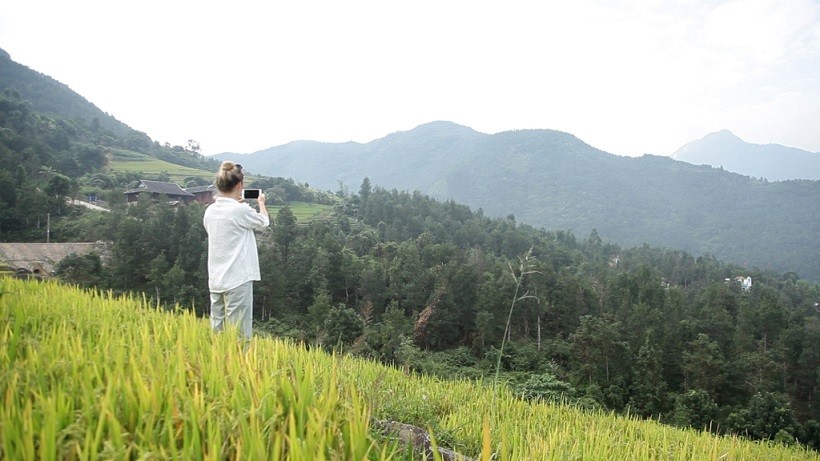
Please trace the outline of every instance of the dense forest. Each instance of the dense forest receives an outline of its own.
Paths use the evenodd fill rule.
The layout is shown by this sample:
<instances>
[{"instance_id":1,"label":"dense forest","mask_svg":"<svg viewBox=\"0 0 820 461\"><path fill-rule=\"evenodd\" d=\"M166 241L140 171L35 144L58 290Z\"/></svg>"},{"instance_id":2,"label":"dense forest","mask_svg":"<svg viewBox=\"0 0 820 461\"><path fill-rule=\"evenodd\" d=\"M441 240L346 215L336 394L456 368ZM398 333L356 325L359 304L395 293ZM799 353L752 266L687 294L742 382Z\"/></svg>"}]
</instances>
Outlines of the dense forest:
<instances>
[{"instance_id":1,"label":"dense forest","mask_svg":"<svg viewBox=\"0 0 820 461\"><path fill-rule=\"evenodd\" d=\"M333 216L299 222L287 205L275 214L273 227L258 235L263 280L255 285L256 333L294 338L307 344L397 365L409 371L452 377L499 379L524 398L555 400L586 408L598 408L718 432L802 444L820 450L820 306L820 287L793 274L732 266L709 254L697 256L684 250L643 245L625 248L603 240L595 229L579 237L569 230L542 230L519 222L515 216L493 217L453 201L439 201L419 192L412 193L382 188L364 177L355 193L342 186L334 193L316 191L283 178L262 178L255 184L288 202L311 200L333 203ZM58 266L58 276L68 283L113 291L141 293L167 309L192 309L204 316L208 310L205 261L207 241L202 224L203 206L154 203L147 197L126 207L122 192L136 179L157 179L137 174L112 173L107 167L108 149L123 148L215 172L215 163L190 148L162 146L135 132L124 139L90 119L68 119L40 112L8 87L0 103L0 241L44 241L43 222L50 216L53 241L111 241L110 255L69 256ZM108 201L109 213L68 205L65 198L94 193ZM752 285L745 287L736 278L751 277Z\"/></svg>"}]
</instances>

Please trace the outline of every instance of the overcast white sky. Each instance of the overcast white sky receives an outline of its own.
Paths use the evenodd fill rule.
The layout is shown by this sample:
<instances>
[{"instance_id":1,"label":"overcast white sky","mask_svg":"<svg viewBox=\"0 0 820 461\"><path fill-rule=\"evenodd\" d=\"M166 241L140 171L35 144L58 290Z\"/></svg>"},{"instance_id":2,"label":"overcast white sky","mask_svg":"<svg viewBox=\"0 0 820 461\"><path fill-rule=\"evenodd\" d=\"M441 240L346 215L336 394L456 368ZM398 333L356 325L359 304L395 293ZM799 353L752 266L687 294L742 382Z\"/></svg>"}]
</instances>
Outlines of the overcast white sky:
<instances>
[{"instance_id":1,"label":"overcast white sky","mask_svg":"<svg viewBox=\"0 0 820 461\"><path fill-rule=\"evenodd\" d=\"M154 0L127 3L108 0L3 0L0 4L0 45L15 61L61 81L102 109L157 141L186 146L188 139L198 140L205 155L230 151L247 153L301 139L334 142L366 142L434 120L449 120L489 134L512 129L544 128L569 132L595 147L619 155L670 154L686 143L725 128L751 143L778 143L820 153L820 2L816 0L668 1L444 1L242 1L223 2Z\"/></svg>"}]
</instances>

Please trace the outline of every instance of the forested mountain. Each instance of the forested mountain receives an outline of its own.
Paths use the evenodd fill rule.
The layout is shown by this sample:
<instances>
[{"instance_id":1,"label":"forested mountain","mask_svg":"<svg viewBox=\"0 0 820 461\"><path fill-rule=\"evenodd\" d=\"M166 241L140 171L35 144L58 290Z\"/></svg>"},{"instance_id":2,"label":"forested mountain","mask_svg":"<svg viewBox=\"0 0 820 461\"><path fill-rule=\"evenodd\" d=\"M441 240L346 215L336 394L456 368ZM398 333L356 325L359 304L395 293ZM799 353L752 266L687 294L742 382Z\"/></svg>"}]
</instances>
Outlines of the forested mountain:
<instances>
[{"instance_id":1,"label":"forested mountain","mask_svg":"<svg viewBox=\"0 0 820 461\"><path fill-rule=\"evenodd\" d=\"M482 210L490 216L501 217L511 214L524 223L548 229L572 230L579 235L587 235L595 227L602 239L629 246L646 243L681 249L697 254L711 253L721 258L743 264L799 273L804 279L820 280L820 181L786 181L773 183L706 166L698 166L664 157L646 155L640 158L620 157L595 149L570 134L547 130L523 130L488 135L448 122L433 122L407 132L399 132L365 144L332 144L300 141L246 155L231 155L249 168L260 173L293 178L319 188L336 190L341 184L358 184L366 175L372 183L389 189L416 191L441 199L451 199Z\"/></svg>"},{"instance_id":2,"label":"forested mountain","mask_svg":"<svg viewBox=\"0 0 820 461\"><path fill-rule=\"evenodd\" d=\"M798 179L820 180L820 153L814 153L799 149L775 144L762 145L747 143L727 130L722 130L686 144L671 156L675 159L698 165L709 165L752 177L765 178L771 181Z\"/></svg>"},{"instance_id":3,"label":"forested mountain","mask_svg":"<svg viewBox=\"0 0 820 461\"><path fill-rule=\"evenodd\" d=\"M63 84L50 77L33 70L12 60L9 54L4 50L0 49L0 94L8 90L21 99L30 102L32 110L40 113L69 121L80 121L90 127L102 128L109 131L118 137L125 138L139 133L98 108L92 103Z\"/></svg>"}]
</instances>

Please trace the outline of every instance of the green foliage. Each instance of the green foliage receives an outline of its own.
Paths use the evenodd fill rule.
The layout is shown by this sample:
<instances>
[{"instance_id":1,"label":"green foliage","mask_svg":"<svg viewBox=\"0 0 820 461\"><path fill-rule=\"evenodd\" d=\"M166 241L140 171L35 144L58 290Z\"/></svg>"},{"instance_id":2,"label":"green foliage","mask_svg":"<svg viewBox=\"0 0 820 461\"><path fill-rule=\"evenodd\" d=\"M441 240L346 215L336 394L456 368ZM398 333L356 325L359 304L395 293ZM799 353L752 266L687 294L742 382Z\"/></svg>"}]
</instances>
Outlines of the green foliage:
<instances>
[{"instance_id":1,"label":"green foliage","mask_svg":"<svg viewBox=\"0 0 820 461\"><path fill-rule=\"evenodd\" d=\"M558 380L552 373L530 374L524 382L514 387L515 393L526 399L539 400L545 400L560 403L565 403L570 401L575 395L576 391L569 383Z\"/></svg>"},{"instance_id":2,"label":"green foliage","mask_svg":"<svg viewBox=\"0 0 820 461\"><path fill-rule=\"evenodd\" d=\"M46 194L51 197L61 198L69 195L73 186L71 179L66 176L59 174L53 174L49 180L45 190Z\"/></svg>"},{"instance_id":3,"label":"green foliage","mask_svg":"<svg viewBox=\"0 0 820 461\"><path fill-rule=\"evenodd\" d=\"M83 255L71 254L61 260L57 265L55 269L56 275L62 280L67 283L74 284L84 287L89 288L98 286L103 276L103 265L100 256L94 253L90 253Z\"/></svg>"},{"instance_id":4,"label":"green foliage","mask_svg":"<svg viewBox=\"0 0 820 461\"><path fill-rule=\"evenodd\" d=\"M752 396L747 405L730 414L727 420L727 425L730 431L755 439L788 440L793 440L798 431L798 425L794 418L789 402L781 395L768 392L759 392Z\"/></svg>"},{"instance_id":5,"label":"green foliage","mask_svg":"<svg viewBox=\"0 0 820 461\"><path fill-rule=\"evenodd\" d=\"M399 348L412 346L412 341L408 338L412 337L412 320L406 316L402 309L398 307L396 303L392 303L386 309L378 322L374 325L365 327L366 341L370 349L369 356L379 360L384 363L393 363L410 366L411 362L409 354Z\"/></svg>"},{"instance_id":6,"label":"green foliage","mask_svg":"<svg viewBox=\"0 0 820 461\"><path fill-rule=\"evenodd\" d=\"M364 326L362 318L352 309L342 304L330 309L324 321L324 332L327 338L327 344L335 346L350 346L362 334Z\"/></svg>"},{"instance_id":7,"label":"green foliage","mask_svg":"<svg viewBox=\"0 0 820 461\"><path fill-rule=\"evenodd\" d=\"M672 416L672 423L682 427L693 427L699 429L717 431L718 427L718 414L719 408L706 391L700 389L696 389L678 395L676 399Z\"/></svg>"},{"instance_id":8,"label":"green foliage","mask_svg":"<svg viewBox=\"0 0 820 461\"><path fill-rule=\"evenodd\" d=\"M683 354L684 366L683 370L686 375L686 382L691 388L704 390L713 398L719 396L724 389L726 370L726 361L718 344L710 339L707 334L699 333L697 338L689 342Z\"/></svg>"},{"instance_id":9,"label":"green foliage","mask_svg":"<svg viewBox=\"0 0 820 461\"><path fill-rule=\"evenodd\" d=\"M629 400L630 411L642 416L660 415L666 412L666 400L667 384L663 378L663 366L660 347L656 347L647 338L646 342L638 351L633 368L631 396Z\"/></svg>"}]
</instances>

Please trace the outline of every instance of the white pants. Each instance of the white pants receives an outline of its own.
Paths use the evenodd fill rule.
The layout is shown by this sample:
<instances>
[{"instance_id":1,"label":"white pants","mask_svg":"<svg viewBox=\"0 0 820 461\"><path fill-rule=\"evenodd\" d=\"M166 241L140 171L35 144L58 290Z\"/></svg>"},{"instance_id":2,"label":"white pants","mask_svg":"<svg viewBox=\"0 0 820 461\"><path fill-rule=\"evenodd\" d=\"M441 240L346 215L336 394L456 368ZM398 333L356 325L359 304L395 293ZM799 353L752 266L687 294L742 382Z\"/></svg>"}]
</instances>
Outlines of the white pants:
<instances>
[{"instance_id":1,"label":"white pants","mask_svg":"<svg viewBox=\"0 0 820 461\"><path fill-rule=\"evenodd\" d=\"M221 331L225 329L225 322L237 325L242 335L250 341L252 330L253 292L253 282L249 281L229 291L217 293L210 292L211 306L211 326L214 331Z\"/></svg>"}]
</instances>

